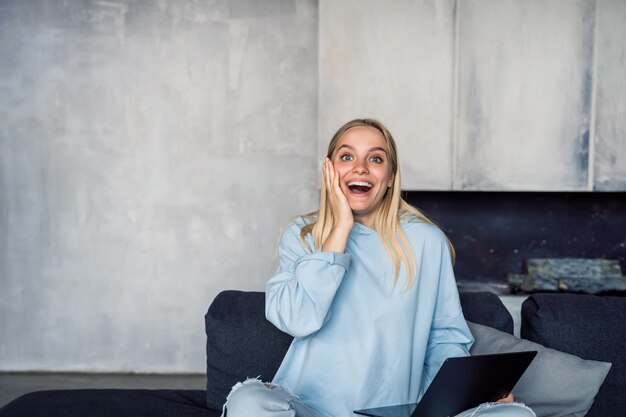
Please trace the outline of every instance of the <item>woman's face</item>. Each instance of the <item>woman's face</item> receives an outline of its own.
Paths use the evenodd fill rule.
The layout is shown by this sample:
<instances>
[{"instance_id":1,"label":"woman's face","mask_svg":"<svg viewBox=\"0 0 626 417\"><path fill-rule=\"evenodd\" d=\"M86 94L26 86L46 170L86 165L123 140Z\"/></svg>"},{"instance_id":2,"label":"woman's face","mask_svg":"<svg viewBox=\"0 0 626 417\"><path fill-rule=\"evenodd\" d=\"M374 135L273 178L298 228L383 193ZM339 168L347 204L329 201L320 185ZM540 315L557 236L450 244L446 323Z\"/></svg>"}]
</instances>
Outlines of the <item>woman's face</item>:
<instances>
[{"instance_id":1,"label":"woman's face","mask_svg":"<svg viewBox=\"0 0 626 417\"><path fill-rule=\"evenodd\" d=\"M390 170L387 145L383 135L380 131L372 127L364 126L357 126L349 129L343 133L331 158L335 169L339 174L339 182L342 190L347 198L356 221L369 227L373 226L374 219L388 188L392 186L394 177Z\"/></svg>"}]
</instances>

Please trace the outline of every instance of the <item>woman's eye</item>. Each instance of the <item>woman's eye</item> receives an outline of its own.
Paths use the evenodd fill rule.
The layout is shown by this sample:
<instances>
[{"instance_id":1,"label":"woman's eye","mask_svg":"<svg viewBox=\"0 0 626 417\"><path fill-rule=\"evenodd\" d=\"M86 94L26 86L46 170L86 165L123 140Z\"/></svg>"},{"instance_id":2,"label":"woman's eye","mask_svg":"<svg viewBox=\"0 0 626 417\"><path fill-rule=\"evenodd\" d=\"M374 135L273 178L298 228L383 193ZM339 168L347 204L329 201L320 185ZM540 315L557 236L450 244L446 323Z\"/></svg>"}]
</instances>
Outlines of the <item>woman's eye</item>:
<instances>
[{"instance_id":1,"label":"woman's eye","mask_svg":"<svg viewBox=\"0 0 626 417\"><path fill-rule=\"evenodd\" d=\"M383 159L381 157L377 156L374 156L370 158L371 161L377 164L379 164L383 163Z\"/></svg>"},{"instance_id":2,"label":"woman's eye","mask_svg":"<svg viewBox=\"0 0 626 417\"><path fill-rule=\"evenodd\" d=\"M352 156L349 154L345 154L340 157L340 160L346 162L346 161L350 161L352 160Z\"/></svg>"}]
</instances>

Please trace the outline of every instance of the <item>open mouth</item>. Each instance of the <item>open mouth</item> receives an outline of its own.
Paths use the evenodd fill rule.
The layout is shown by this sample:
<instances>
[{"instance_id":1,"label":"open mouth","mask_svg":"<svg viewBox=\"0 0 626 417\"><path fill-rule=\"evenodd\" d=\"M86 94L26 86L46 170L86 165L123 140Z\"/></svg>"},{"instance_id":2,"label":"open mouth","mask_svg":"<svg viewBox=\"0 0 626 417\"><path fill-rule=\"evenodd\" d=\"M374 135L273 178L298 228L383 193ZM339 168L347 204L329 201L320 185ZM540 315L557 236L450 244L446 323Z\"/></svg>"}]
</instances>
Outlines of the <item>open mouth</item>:
<instances>
[{"instance_id":1,"label":"open mouth","mask_svg":"<svg viewBox=\"0 0 626 417\"><path fill-rule=\"evenodd\" d=\"M350 191L355 194L360 194L362 195L367 193L371 190L373 186L371 183L367 182L356 181L352 181L347 184L347 185Z\"/></svg>"}]
</instances>

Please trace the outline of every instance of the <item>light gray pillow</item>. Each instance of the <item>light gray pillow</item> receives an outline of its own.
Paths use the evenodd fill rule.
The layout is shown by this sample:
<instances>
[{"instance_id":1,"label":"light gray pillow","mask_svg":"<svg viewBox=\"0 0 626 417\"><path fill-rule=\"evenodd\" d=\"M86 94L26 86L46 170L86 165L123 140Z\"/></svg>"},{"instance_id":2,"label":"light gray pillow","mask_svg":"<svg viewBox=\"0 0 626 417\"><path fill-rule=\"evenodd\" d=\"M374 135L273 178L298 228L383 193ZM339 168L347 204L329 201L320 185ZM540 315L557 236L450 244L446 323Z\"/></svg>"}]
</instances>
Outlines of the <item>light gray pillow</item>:
<instances>
[{"instance_id":1,"label":"light gray pillow","mask_svg":"<svg viewBox=\"0 0 626 417\"><path fill-rule=\"evenodd\" d=\"M598 391L611 367L611 363L582 359L576 356L545 347L539 344L525 340L489 327L467 321L469 328L476 340L470 351L472 355L534 350L539 352L513 390L516 401L524 403L532 409L538 417L583 417L591 407Z\"/></svg>"}]
</instances>

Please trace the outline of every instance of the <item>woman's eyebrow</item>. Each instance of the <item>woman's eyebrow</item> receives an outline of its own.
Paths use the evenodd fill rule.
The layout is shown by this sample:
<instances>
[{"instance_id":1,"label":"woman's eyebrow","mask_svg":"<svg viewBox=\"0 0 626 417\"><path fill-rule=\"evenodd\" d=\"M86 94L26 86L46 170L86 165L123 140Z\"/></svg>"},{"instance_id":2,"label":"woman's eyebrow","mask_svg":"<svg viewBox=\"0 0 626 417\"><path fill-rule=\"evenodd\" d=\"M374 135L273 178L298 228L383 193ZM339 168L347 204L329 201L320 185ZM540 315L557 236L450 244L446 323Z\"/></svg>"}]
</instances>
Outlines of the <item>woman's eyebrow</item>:
<instances>
[{"instance_id":1,"label":"woman's eyebrow","mask_svg":"<svg viewBox=\"0 0 626 417\"><path fill-rule=\"evenodd\" d=\"M384 148L380 147L376 147L369 150L370 153L376 151L381 151L385 153L386 155L387 151Z\"/></svg>"},{"instance_id":2,"label":"woman's eyebrow","mask_svg":"<svg viewBox=\"0 0 626 417\"><path fill-rule=\"evenodd\" d=\"M368 153L371 153L377 151L381 151L387 154L387 152L384 148L380 147L375 147L368 150ZM345 147L346 148L347 148L354 151L356 149L350 145L346 144L342 145L337 149L337 151Z\"/></svg>"}]
</instances>

